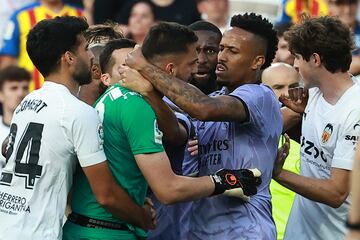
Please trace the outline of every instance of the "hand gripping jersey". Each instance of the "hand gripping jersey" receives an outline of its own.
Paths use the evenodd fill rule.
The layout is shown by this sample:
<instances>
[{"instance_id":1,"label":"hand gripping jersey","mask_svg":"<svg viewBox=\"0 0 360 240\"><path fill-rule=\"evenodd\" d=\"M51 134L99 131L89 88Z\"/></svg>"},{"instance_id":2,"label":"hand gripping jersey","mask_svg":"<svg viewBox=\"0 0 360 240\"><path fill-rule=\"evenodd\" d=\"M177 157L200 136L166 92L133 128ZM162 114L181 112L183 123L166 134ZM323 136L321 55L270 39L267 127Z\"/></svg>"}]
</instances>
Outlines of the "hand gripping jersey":
<instances>
[{"instance_id":1,"label":"hand gripping jersey","mask_svg":"<svg viewBox=\"0 0 360 240\"><path fill-rule=\"evenodd\" d=\"M39 239L46 240L62 239L62 221L65 211L67 195L72 184L73 174L78 161L83 168L106 160L102 145L102 139L99 133L102 126L95 110L72 95L65 86L51 82L45 82L42 88L27 95L15 111L10 129L10 142L8 146L7 163L2 171L0 183L0 239L24 240Z\"/></svg>"},{"instance_id":2,"label":"hand gripping jersey","mask_svg":"<svg viewBox=\"0 0 360 240\"><path fill-rule=\"evenodd\" d=\"M352 168L354 150L360 133L360 104L358 98L360 94L360 86L354 83L341 97L335 105L329 104L323 97L323 95L318 88L312 88L309 92L309 100L303 115L301 144L300 155L300 175L313 178L322 179L329 179L331 176L331 168L335 168L351 170ZM316 239L333 240L344 239L346 231L345 223L350 203L350 198L349 196L339 208L333 208L324 204L310 200L297 194L291 211L285 234L285 239Z\"/></svg>"}]
</instances>

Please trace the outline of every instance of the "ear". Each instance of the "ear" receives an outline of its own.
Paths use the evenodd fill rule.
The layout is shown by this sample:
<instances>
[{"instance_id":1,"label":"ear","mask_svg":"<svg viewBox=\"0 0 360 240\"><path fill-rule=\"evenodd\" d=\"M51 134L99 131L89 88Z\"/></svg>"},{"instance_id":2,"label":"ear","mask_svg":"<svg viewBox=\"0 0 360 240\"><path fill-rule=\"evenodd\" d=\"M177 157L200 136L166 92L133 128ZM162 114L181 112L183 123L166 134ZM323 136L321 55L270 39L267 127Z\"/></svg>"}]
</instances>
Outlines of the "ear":
<instances>
[{"instance_id":1,"label":"ear","mask_svg":"<svg viewBox=\"0 0 360 240\"><path fill-rule=\"evenodd\" d=\"M322 64L320 55L317 53L313 53L310 60L311 60L311 61L314 65L318 67Z\"/></svg>"},{"instance_id":2,"label":"ear","mask_svg":"<svg viewBox=\"0 0 360 240\"><path fill-rule=\"evenodd\" d=\"M173 75L175 75L176 69L175 70L175 65L173 63L169 63L165 66L165 70L168 74Z\"/></svg>"},{"instance_id":3,"label":"ear","mask_svg":"<svg viewBox=\"0 0 360 240\"><path fill-rule=\"evenodd\" d=\"M92 64L91 69L92 79L100 79L102 74L99 64Z\"/></svg>"},{"instance_id":4,"label":"ear","mask_svg":"<svg viewBox=\"0 0 360 240\"><path fill-rule=\"evenodd\" d=\"M260 55L256 56L251 67L253 70L257 70L261 68L261 67L265 62L265 56L263 55Z\"/></svg>"},{"instance_id":5,"label":"ear","mask_svg":"<svg viewBox=\"0 0 360 240\"><path fill-rule=\"evenodd\" d=\"M63 56L64 61L68 64L70 65L74 64L75 58L71 52L70 51L66 51Z\"/></svg>"},{"instance_id":6,"label":"ear","mask_svg":"<svg viewBox=\"0 0 360 240\"><path fill-rule=\"evenodd\" d=\"M111 85L111 78L109 74L107 73L101 75L101 80L104 85L108 87Z\"/></svg>"}]
</instances>

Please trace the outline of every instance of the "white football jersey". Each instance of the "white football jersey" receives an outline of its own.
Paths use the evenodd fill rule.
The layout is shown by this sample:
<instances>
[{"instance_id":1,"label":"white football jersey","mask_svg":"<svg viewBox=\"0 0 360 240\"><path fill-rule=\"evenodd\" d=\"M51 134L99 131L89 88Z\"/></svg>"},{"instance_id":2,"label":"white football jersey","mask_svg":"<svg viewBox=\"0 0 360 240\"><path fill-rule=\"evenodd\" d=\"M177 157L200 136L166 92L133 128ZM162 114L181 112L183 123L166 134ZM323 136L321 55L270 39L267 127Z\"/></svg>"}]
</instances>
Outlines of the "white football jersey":
<instances>
[{"instance_id":1,"label":"white football jersey","mask_svg":"<svg viewBox=\"0 0 360 240\"><path fill-rule=\"evenodd\" d=\"M347 90L334 106L330 104L323 98L321 91L317 88L310 89L308 103L303 116L301 146L301 168L300 175L313 178L322 179L329 179L331 176L331 168L336 168L350 170L352 169L354 152L358 138L360 134L360 103L359 99L360 93L360 85L355 84ZM336 209L321 203L310 200L297 194L294 202L288 222L284 239L314 239L335 240L344 239L346 228L344 223L346 219L350 202L350 195L340 207Z\"/></svg>"},{"instance_id":2,"label":"white football jersey","mask_svg":"<svg viewBox=\"0 0 360 240\"><path fill-rule=\"evenodd\" d=\"M10 130L9 126L5 125L3 121L1 119L0 121L0 146L1 146L6 137L7 137L9 133L9 128ZM0 173L6 162L5 160L5 156L4 158L0 152ZM1 150L1 147L0 148Z\"/></svg>"},{"instance_id":3,"label":"white football jersey","mask_svg":"<svg viewBox=\"0 0 360 240\"><path fill-rule=\"evenodd\" d=\"M35 91L26 96L19 106L15 110L10 129L10 142L8 146L8 155L7 163L1 172L0 189L0 239L18 239L22 240L29 239L62 239L62 222L65 211L67 195L72 184L73 174L78 161L82 167L94 165L106 160L102 144L102 126L96 112L93 108L77 99L64 85L46 81L41 89Z\"/></svg>"}]
</instances>

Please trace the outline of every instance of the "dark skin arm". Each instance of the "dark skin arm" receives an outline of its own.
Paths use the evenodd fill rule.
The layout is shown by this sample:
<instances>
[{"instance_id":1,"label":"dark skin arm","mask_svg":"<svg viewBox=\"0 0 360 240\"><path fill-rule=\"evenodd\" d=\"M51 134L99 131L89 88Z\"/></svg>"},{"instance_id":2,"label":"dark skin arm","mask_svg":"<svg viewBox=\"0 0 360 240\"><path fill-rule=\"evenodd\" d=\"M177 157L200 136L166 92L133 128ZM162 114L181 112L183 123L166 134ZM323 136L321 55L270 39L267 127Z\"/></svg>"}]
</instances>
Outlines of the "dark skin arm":
<instances>
[{"instance_id":1,"label":"dark skin arm","mask_svg":"<svg viewBox=\"0 0 360 240\"><path fill-rule=\"evenodd\" d=\"M230 96L209 97L196 88L189 84L182 81L181 80L166 73L157 67L147 62L141 52L141 48L136 48L133 52L129 53L126 62L127 65L137 70L149 81L150 81L155 88L171 100L178 106L192 117L196 118L203 121L237 121L242 122L247 119L247 114L244 105L240 100Z\"/></svg>"}]
</instances>

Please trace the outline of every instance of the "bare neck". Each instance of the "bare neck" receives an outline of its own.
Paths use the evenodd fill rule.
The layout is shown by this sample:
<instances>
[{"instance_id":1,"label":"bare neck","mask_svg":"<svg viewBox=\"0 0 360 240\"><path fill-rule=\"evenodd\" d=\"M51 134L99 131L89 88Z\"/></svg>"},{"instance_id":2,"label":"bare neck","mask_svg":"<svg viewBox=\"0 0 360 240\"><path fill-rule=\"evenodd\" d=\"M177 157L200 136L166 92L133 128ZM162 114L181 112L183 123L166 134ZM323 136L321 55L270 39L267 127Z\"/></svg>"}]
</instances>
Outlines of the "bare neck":
<instances>
[{"instance_id":1,"label":"bare neck","mask_svg":"<svg viewBox=\"0 0 360 240\"><path fill-rule=\"evenodd\" d=\"M55 83L64 85L67 89L68 88L71 93L72 94L77 97L78 96L79 88L79 84L74 81L71 76L66 75L59 73L54 73L49 75L48 75L45 80L49 82L53 82Z\"/></svg>"},{"instance_id":2,"label":"bare neck","mask_svg":"<svg viewBox=\"0 0 360 240\"><path fill-rule=\"evenodd\" d=\"M333 105L335 105L342 96L354 83L351 78L349 74L347 72L343 73L339 72L340 73L329 73L325 75L321 78L319 87L321 91L323 94L324 99L329 103Z\"/></svg>"}]
</instances>

